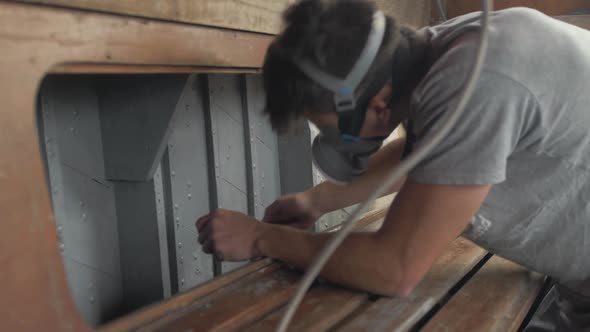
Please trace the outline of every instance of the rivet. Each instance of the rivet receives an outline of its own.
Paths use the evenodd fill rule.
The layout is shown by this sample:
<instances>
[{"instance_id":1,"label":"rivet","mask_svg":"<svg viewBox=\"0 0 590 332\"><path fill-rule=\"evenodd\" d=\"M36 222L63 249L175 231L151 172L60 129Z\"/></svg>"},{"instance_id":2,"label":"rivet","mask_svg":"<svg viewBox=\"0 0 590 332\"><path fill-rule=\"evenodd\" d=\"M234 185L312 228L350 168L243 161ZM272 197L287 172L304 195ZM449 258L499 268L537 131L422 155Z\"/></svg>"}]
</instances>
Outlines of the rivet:
<instances>
[{"instance_id":1,"label":"rivet","mask_svg":"<svg viewBox=\"0 0 590 332\"><path fill-rule=\"evenodd\" d=\"M181 220L179 219L181 218L177 217L174 219L178 222Z\"/></svg>"},{"instance_id":2,"label":"rivet","mask_svg":"<svg viewBox=\"0 0 590 332\"><path fill-rule=\"evenodd\" d=\"M94 296L91 296L89 300L91 302L89 303L94 303L95 299Z\"/></svg>"},{"instance_id":3,"label":"rivet","mask_svg":"<svg viewBox=\"0 0 590 332\"><path fill-rule=\"evenodd\" d=\"M173 176L175 176L175 171L171 171L171 176L175 177Z\"/></svg>"},{"instance_id":4,"label":"rivet","mask_svg":"<svg viewBox=\"0 0 590 332\"><path fill-rule=\"evenodd\" d=\"M73 110L73 115L76 116L78 115L78 111L76 109L74 112Z\"/></svg>"},{"instance_id":5,"label":"rivet","mask_svg":"<svg viewBox=\"0 0 590 332\"><path fill-rule=\"evenodd\" d=\"M181 279L181 284L184 285L184 281L185 283L184 279L185 278Z\"/></svg>"},{"instance_id":6,"label":"rivet","mask_svg":"<svg viewBox=\"0 0 590 332\"><path fill-rule=\"evenodd\" d=\"M63 229L63 228L60 224L57 229L58 233L62 233Z\"/></svg>"},{"instance_id":7,"label":"rivet","mask_svg":"<svg viewBox=\"0 0 590 332\"><path fill-rule=\"evenodd\" d=\"M196 260L198 259L198 255L195 251L195 253L193 253L193 259Z\"/></svg>"},{"instance_id":8,"label":"rivet","mask_svg":"<svg viewBox=\"0 0 590 332\"><path fill-rule=\"evenodd\" d=\"M228 153L226 156L226 159L230 160L228 159L230 159L230 155Z\"/></svg>"},{"instance_id":9,"label":"rivet","mask_svg":"<svg viewBox=\"0 0 590 332\"><path fill-rule=\"evenodd\" d=\"M180 208L179 207L178 204L175 204L174 207L176 209Z\"/></svg>"},{"instance_id":10,"label":"rivet","mask_svg":"<svg viewBox=\"0 0 590 332\"><path fill-rule=\"evenodd\" d=\"M82 215L82 220L84 220L84 222L87 218L87 216L84 212Z\"/></svg>"},{"instance_id":11,"label":"rivet","mask_svg":"<svg viewBox=\"0 0 590 332\"><path fill-rule=\"evenodd\" d=\"M80 208L81 207L84 205L83 201L80 201L79 204Z\"/></svg>"},{"instance_id":12,"label":"rivet","mask_svg":"<svg viewBox=\"0 0 590 332\"><path fill-rule=\"evenodd\" d=\"M180 256L180 261L183 262L184 261L183 256Z\"/></svg>"},{"instance_id":13,"label":"rivet","mask_svg":"<svg viewBox=\"0 0 590 332\"><path fill-rule=\"evenodd\" d=\"M182 243L180 242L178 242L178 248L182 248Z\"/></svg>"},{"instance_id":14,"label":"rivet","mask_svg":"<svg viewBox=\"0 0 590 332\"><path fill-rule=\"evenodd\" d=\"M60 252L64 252L65 250L65 246L62 242L59 246L59 248Z\"/></svg>"},{"instance_id":15,"label":"rivet","mask_svg":"<svg viewBox=\"0 0 590 332\"><path fill-rule=\"evenodd\" d=\"M76 129L73 127L71 127L70 130L72 133L75 133Z\"/></svg>"},{"instance_id":16,"label":"rivet","mask_svg":"<svg viewBox=\"0 0 590 332\"><path fill-rule=\"evenodd\" d=\"M189 180L187 183L187 187L189 187L189 189L192 185L192 184Z\"/></svg>"},{"instance_id":17,"label":"rivet","mask_svg":"<svg viewBox=\"0 0 590 332\"><path fill-rule=\"evenodd\" d=\"M190 201L192 198L192 194L189 193L187 196Z\"/></svg>"}]
</instances>

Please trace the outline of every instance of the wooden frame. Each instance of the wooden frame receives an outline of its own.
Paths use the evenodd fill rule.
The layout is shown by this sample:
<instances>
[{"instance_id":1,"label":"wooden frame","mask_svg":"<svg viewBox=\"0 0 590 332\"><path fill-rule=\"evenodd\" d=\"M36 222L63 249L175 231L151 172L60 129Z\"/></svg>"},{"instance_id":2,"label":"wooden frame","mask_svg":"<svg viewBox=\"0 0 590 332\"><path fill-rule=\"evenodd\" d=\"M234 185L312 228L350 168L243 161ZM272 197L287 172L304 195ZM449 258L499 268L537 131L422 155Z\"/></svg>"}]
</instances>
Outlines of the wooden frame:
<instances>
[{"instance_id":1,"label":"wooden frame","mask_svg":"<svg viewBox=\"0 0 590 332\"><path fill-rule=\"evenodd\" d=\"M228 72L253 72L259 69L272 36L171 23L158 22L120 16L15 3L0 2L0 49L4 50L0 62L0 99L3 103L0 112L0 150L3 156L0 160L0 203L0 212L5 232L0 245L0 262L2 266L0 277L3 293L0 299L0 320L4 330L84 331L90 329L77 312L72 301L64 273L63 261L58 251L57 236L45 176L44 163L41 157L36 118L37 90L42 79L49 72L75 73L80 72L120 73L221 71Z\"/></svg>"}]
</instances>

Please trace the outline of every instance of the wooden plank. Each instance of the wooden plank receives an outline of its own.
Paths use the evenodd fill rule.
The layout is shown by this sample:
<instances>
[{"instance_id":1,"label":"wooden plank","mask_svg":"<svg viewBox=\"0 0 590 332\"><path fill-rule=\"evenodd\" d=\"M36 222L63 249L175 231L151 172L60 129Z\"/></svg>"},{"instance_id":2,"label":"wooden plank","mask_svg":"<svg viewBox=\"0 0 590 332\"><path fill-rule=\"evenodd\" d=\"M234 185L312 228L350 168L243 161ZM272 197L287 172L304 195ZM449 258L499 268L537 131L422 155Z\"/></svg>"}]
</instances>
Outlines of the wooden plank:
<instances>
[{"instance_id":1,"label":"wooden plank","mask_svg":"<svg viewBox=\"0 0 590 332\"><path fill-rule=\"evenodd\" d=\"M188 66L162 66L140 65L127 65L107 64L107 65L87 63L73 63L71 64L59 64L49 69L49 73L74 74L165 74L180 73L184 74L201 73L237 73L260 74L261 70L252 68L212 67Z\"/></svg>"},{"instance_id":2,"label":"wooden plank","mask_svg":"<svg viewBox=\"0 0 590 332\"><path fill-rule=\"evenodd\" d=\"M311 289L305 297L294 316L288 331L325 331L332 327L345 318L358 307L368 298L366 294L349 290L327 286L320 286ZM252 332L275 331L284 313L285 309L276 311L252 325L248 327L245 331Z\"/></svg>"},{"instance_id":3,"label":"wooden plank","mask_svg":"<svg viewBox=\"0 0 590 332\"><path fill-rule=\"evenodd\" d=\"M503 9L513 7L528 7L536 9L543 12L548 15L567 15L577 10L590 9L590 5L587 0L564 0L558 1L536 0L494 0L494 10ZM447 0L447 16L449 18L475 11L479 11L481 7L480 1L466 0Z\"/></svg>"},{"instance_id":4,"label":"wooden plank","mask_svg":"<svg viewBox=\"0 0 590 332\"><path fill-rule=\"evenodd\" d=\"M23 2L46 4L93 10L105 12L122 14L204 25L241 30L268 33L277 33L281 27L281 12L296 0L201 0L197 1L191 0L127 0L123 1L117 0L23 0Z\"/></svg>"},{"instance_id":5,"label":"wooden plank","mask_svg":"<svg viewBox=\"0 0 590 332\"><path fill-rule=\"evenodd\" d=\"M590 15L565 15L563 16L555 16L555 18L568 23L571 24L578 26L585 29L590 30Z\"/></svg>"},{"instance_id":6,"label":"wooden plank","mask_svg":"<svg viewBox=\"0 0 590 332\"><path fill-rule=\"evenodd\" d=\"M416 27L421 27L429 24L431 14L432 0L375 0L380 9L387 14L395 17L399 22Z\"/></svg>"},{"instance_id":7,"label":"wooden plank","mask_svg":"<svg viewBox=\"0 0 590 332\"><path fill-rule=\"evenodd\" d=\"M205 298L198 302L200 306L191 310L169 324L159 325L155 331L187 331L191 330L208 331L233 331L253 322L286 303L296 288L299 274L291 270L280 269L271 273L263 275L252 282L235 287L231 291L209 299Z\"/></svg>"},{"instance_id":8,"label":"wooden plank","mask_svg":"<svg viewBox=\"0 0 590 332\"><path fill-rule=\"evenodd\" d=\"M169 314L171 314L188 306L201 298L217 291L249 275L274 264L268 259L264 259L250 264L211 281L199 287L185 293L180 294L168 300L141 310L112 322L104 326L102 331L125 331L135 329L142 325L156 320Z\"/></svg>"},{"instance_id":9,"label":"wooden plank","mask_svg":"<svg viewBox=\"0 0 590 332\"><path fill-rule=\"evenodd\" d=\"M543 284L543 277L539 274L530 272L518 265L495 255L483 267L428 323L422 331L494 331L501 332L517 330L528 312Z\"/></svg>"},{"instance_id":10,"label":"wooden plank","mask_svg":"<svg viewBox=\"0 0 590 332\"><path fill-rule=\"evenodd\" d=\"M457 283L485 256L486 252L472 243L462 238L457 238L448 248L445 252L436 262L421 283L417 286L408 298L391 298L383 297L376 301L365 310L349 321L339 326L338 331L408 331L438 303L451 289Z\"/></svg>"},{"instance_id":11,"label":"wooden plank","mask_svg":"<svg viewBox=\"0 0 590 332\"><path fill-rule=\"evenodd\" d=\"M124 1L114 0L17 0L22 2L60 6L90 10L108 13L121 14L217 27L239 30L272 34L278 34L282 27L282 14L295 0L188 0L169 0L165 1L153 0L128 0ZM430 0L377 0L376 2L381 9L388 14L398 17L402 23L418 26L422 26L428 23L430 16Z\"/></svg>"},{"instance_id":12,"label":"wooden plank","mask_svg":"<svg viewBox=\"0 0 590 332\"><path fill-rule=\"evenodd\" d=\"M148 66L203 66L245 68L260 68L268 45L273 40L271 36L245 32L228 31L212 28L177 24L63 9L33 6L7 2L0 4L0 41L2 48L12 50L0 60L6 64L26 63L33 70L45 71L57 64L70 63Z\"/></svg>"}]
</instances>

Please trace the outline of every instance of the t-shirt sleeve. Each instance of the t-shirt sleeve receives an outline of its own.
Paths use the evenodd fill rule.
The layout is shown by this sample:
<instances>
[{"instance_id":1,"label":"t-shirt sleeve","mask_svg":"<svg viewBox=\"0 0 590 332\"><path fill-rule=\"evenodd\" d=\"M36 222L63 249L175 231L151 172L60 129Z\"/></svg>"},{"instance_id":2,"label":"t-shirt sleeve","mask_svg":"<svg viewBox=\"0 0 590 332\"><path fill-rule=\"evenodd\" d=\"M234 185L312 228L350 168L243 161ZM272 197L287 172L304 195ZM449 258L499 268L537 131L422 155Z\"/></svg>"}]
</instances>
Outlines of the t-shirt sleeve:
<instances>
[{"instance_id":1,"label":"t-shirt sleeve","mask_svg":"<svg viewBox=\"0 0 590 332\"><path fill-rule=\"evenodd\" d=\"M447 136L408 174L411 180L421 183L453 185L480 185L502 183L506 178L506 168L508 159L517 146L522 134L526 129L525 123L528 115L536 105L536 100L527 88L503 74L484 72L481 77L471 98L458 122ZM432 80L426 84L419 86L412 99L409 134L409 149L414 150L429 140L432 135L440 129L448 113L454 111L463 90L463 85L459 83L464 81L469 69L460 72L441 74L439 80Z\"/></svg>"}]
</instances>

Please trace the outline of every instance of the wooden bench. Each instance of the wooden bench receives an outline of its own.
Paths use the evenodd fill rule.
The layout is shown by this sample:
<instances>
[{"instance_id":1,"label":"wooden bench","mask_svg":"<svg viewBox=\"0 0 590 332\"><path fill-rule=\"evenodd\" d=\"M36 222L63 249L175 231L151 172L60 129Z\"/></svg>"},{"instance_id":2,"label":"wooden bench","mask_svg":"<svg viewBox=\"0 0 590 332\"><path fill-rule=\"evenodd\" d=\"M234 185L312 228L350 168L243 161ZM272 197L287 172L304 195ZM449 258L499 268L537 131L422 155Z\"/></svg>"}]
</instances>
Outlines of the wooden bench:
<instances>
[{"instance_id":1,"label":"wooden bench","mask_svg":"<svg viewBox=\"0 0 590 332\"><path fill-rule=\"evenodd\" d=\"M421 329L425 331L516 331L522 324L539 295L544 283L543 276L530 272L518 265L488 253L464 238L457 238L437 261L424 279L408 298L383 297L319 282L311 288L295 316L290 331L404 331ZM296 289L301 273L275 262L262 260L214 280L164 303L141 311L106 326L105 331L133 330L162 331L272 331L276 328L287 302ZM384 214L382 210L367 214L359 223L358 229L362 231L373 231L381 225Z\"/></svg>"}]
</instances>

